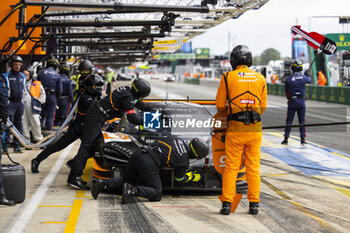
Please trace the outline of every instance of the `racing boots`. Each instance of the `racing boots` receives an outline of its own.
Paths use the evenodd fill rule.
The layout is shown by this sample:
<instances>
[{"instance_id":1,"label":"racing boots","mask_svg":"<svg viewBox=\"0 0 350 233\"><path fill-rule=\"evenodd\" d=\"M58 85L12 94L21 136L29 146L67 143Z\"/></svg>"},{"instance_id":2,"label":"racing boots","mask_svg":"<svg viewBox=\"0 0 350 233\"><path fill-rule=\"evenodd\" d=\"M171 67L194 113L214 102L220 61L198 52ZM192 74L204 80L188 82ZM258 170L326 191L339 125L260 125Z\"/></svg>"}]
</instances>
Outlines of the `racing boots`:
<instances>
[{"instance_id":1,"label":"racing boots","mask_svg":"<svg viewBox=\"0 0 350 233\"><path fill-rule=\"evenodd\" d=\"M137 187L133 186L132 185L128 183L124 183L123 190L122 199L121 203L124 204L128 203L129 202L133 199L133 197L138 195L138 192Z\"/></svg>"},{"instance_id":2,"label":"racing boots","mask_svg":"<svg viewBox=\"0 0 350 233\"><path fill-rule=\"evenodd\" d=\"M231 211L231 203L229 202L224 201L222 204L222 207L220 211L220 214L225 215L229 215Z\"/></svg>"},{"instance_id":3,"label":"racing boots","mask_svg":"<svg viewBox=\"0 0 350 233\"><path fill-rule=\"evenodd\" d=\"M40 162L39 162L34 159L32 160L31 161L31 169L32 173L39 173L38 167L39 167Z\"/></svg>"},{"instance_id":4,"label":"racing boots","mask_svg":"<svg viewBox=\"0 0 350 233\"><path fill-rule=\"evenodd\" d=\"M288 145L288 138L286 136L283 141L280 143L283 145Z\"/></svg>"},{"instance_id":5,"label":"racing boots","mask_svg":"<svg viewBox=\"0 0 350 233\"><path fill-rule=\"evenodd\" d=\"M86 185L81 178L82 177L69 175L67 182L68 185L77 189L84 190L90 190L90 188Z\"/></svg>"},{"instance_id":6,"label":"racing boots","mask_svg":"<svg viewBox=\"0 0 350 233\"><path fill-rule=\"evenodd\" d=\"M100 192L108 188L108 182L105 180L98 179L100 180L96 180L93 184L91 191L91 193L94 199L98 199L97 198Z\"/></svg>"},{"instance_id":7,"label":"racing boots","mask_svg":"<svg viewBox=\"0 0 350 233\"><path fill-rule=\"evenodd\" d=\"M249 211L248 213L252 215L257 215L259 211L259 203L257 202L250 202L249 205Z\"/></svg>"}]
</instances>

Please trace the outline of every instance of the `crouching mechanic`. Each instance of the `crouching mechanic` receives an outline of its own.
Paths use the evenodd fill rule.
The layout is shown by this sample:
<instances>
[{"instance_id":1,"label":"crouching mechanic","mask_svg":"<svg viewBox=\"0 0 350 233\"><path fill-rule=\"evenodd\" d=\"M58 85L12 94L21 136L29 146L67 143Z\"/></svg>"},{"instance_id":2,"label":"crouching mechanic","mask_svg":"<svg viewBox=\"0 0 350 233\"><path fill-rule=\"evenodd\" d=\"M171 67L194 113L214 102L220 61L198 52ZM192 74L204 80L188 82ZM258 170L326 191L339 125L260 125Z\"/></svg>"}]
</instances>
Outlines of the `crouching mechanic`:
<instances>
[{"instance_id":1,"label":"crouching mechanic","mask_svg":"<svg viewBox=\"0 0 350 233\"><path fill-rule=\"evenodd\" d=\"M151 91L151 86L145 79L135 79L132 83L131 87L123 86L118 88L98 102L94 102L87 112L85 118L85 126L82 133L81 144L78 153L72 161L68 164L71 169L67 182L72 187L80 189L90 189L84 183L81 178L88 158L89 158L93 148L94 143L101 133L101 129L107 120L111 120L117 117L121 117L126 112L128 120L132 123L138 125L143 125L143 119L135 114L134 107L136 107L141 110L152 110L147 104L142 102L140 99L148 96Z\"/></svg>"},{"instance_id":2,"label":"crouching mechanic","mask_svg":"<svg viewBox=\"0 0 350 233\"><path fill-rule=\"evenodd\" d=\"M82 134L84 126L84 122L85 114L88 109L92 104L94 100L100 97L102 93L102 89L104 84L104 80L99 75L91 74L86 77L85 82L86 89L82 93L78 101L77 114L74 120L70 125L67 132L57 141L53 144L44 149L38 156L31 161L31 171L34 173L39 173L39 164L48 157L52 154L63 149L78 139L82 137Z\"/></svg>"},{"instance_id":3,"label":"crouching mechanic","mask_svg":"<svg viewBox=\"0 0 350 233\"><path fill-rule=\"evenodd\" d=\"M162 186L159 172L160 168L169 167L174 168L175 181L180 183L197 182L201 179L201 175L192 171L186 173L189 166L189 159L201 159L207 156L209 152L209 147L197 138L194 139L188 144L183 140L173 136L151 144L146 149L140 150L133 154L129 161L125 181L121 178L114 178L107 180L97 180L93 185L92 192L92 196L96 199L101 191L108 190L119 191L123 189L122 204L130 202L134 196L146 197L149 201L160 201L162 196Z\"/></svg>"}]
</instances>

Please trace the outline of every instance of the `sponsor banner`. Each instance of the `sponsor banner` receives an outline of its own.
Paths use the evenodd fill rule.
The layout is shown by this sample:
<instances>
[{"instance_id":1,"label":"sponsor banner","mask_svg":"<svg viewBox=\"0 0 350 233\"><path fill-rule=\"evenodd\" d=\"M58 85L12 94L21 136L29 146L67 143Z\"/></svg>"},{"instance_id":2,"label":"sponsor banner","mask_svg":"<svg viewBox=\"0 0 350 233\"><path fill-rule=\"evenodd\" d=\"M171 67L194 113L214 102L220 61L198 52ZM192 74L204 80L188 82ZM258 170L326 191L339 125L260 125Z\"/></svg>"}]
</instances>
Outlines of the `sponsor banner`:
<instances>
[{"instance_id":1,"label":"sponsor banner","mask_svg":"<svg viewBox=\"0 0 350 233\"><path fill-rule=\"evenodd\" d=\"M350 50L350 34L348 33L345 33L341 34L326 34L326 37L331 40L335 42L336 45L338 50Z\"/></svg>"}]
</instances>

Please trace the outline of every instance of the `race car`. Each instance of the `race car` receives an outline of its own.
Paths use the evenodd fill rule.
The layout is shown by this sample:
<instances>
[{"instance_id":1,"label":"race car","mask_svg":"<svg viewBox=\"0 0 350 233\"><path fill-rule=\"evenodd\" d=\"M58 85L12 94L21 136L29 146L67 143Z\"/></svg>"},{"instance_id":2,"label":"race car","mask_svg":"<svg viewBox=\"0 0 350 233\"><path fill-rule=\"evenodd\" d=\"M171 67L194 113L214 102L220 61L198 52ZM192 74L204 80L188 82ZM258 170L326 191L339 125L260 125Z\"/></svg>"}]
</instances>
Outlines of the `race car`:
<instances>
[{"instance_id":1,"label":"race car","mask_svg":"<svg viewBox=\"0 0 350 233\"><path fill-rule=\"evenodd\" d=\"M169 74L166 74L164 78L164 82L175 82L176 80L176 79L173 75Z\"/></svg>"},{"instance_id":2,"label":"race car","mask_svg":"<svg viewBox=\"0 0 350 233\"><path fill-rule=\"evenodd\" d=\"M136 150L139 150L143 146L171 135L175 135L189 142L192 138L198 138L208 144L210 148L209 156L201 160L190 160L190 165L189 170L198 171L201 175L202 179L198 183L177 184L174 180L174 172L172 168L164 168L160 171L163 190L196 191L221 191L222 185L222 176L214 169L211 147L211 129L216 123L207 107L198 104L186 102L162 101L158 101L148 103L157 111L151 112L137 113L143 114L145 125L141 127L133 124L128 121L126 115L123 116L115 122L106 125L102 132L102 136L96 144L93 156L93 179L106 179L114 177L125 177L128 160ZM238 179L236 184L238 193L246 193L247 186L244 166L238 175Z\"/></svg>"}]
</instances>

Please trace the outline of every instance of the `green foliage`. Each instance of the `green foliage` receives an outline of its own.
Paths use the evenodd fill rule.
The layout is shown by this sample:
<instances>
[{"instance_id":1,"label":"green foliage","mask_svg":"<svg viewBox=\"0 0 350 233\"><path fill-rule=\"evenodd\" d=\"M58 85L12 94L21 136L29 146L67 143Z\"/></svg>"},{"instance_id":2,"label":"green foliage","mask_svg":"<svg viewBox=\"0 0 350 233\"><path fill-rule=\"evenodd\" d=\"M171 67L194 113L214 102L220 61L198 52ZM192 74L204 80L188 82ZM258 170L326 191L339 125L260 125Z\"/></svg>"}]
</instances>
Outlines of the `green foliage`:
<instances>
[{"instance_id":1,"label":"green foliage","mask_svg":"<svg viewBox=\"0 0 350 233\"><path fill-rule=\"evenodd\" d=\"M273 48L269 48L265 50L264 50L260 56L260 65L267 65L270 60L280 60L281 58L280 52L277 50Z\"/></svg>"},{"instance_id":2,"label":"green foliage","mask_svg":"<svg viewBox=\"0 0 350 233\"><path fill-rule=\"evenodd\" d=\"M260 65L260 56L254 56L253 59L253 65L256 65L254 66L259 65Z\"/></svg>"}]
</instances>

